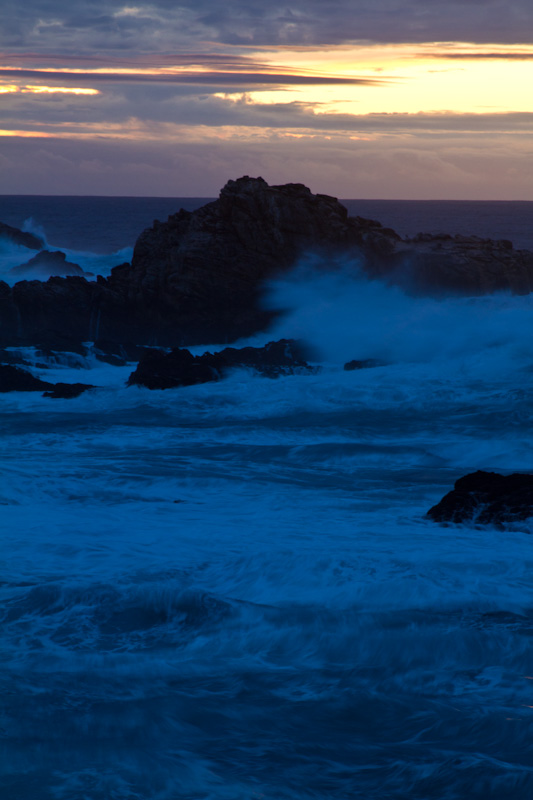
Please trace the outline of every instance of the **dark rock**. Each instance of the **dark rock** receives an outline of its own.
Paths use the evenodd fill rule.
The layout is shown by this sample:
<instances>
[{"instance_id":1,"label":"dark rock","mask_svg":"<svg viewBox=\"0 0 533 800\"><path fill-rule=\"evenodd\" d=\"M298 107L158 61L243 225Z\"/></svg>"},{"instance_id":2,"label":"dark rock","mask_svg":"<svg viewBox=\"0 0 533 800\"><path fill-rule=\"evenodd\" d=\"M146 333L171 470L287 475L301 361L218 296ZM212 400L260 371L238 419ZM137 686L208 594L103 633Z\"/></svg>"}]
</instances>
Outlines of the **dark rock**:
<instances>
[{"instance_id":1,"label":"dark rock","mask_svg":"<svg viewBox=\"0 0 533 800\"><path fill-rule=\"evenodd\" d=\"M382 362L373 359L357 360L354 359L344 364L344 371L352 371L375 367L383 365Z\"/></svg>"},{"instance_id":2,"label":"dark rock","mask_svg":"<svg viewBox=\"0 0 533 800\"><path fill-rule=\"evenodd\" d=\"M37 338L35 344L37 348L37 354L47 358L51 358L58 353L73 353L85 357L88 355L87 347L80 342L73 338L62 334L59 330L48 330Z\"/></svg>"},{"instance_id":3,"label":"dark rock","mask_svg":"<svg viewBox=\"0 0 533 800\"><path fill-rule=\"evenodd\" d=\"M143 356L147 348L126 342L122 343L118 343L100 338L94 342L94 353L97 359L103 362L118 366L123 366L128 363L139 362Z\"/></svg>"},{"instance_id":4,"label":"dark rock","mask_svg":"<svg viewBox=\"0 0 533 800\"><path fill-rule=\"evenodd\" d=\"M510 241L485 239L475 236L457 235L453 237L443 234L419 234L413 238L395 246L395 258L381 268L383 276L415 293L426 295L458 295L477 296L500 291L507 291L521 295L530 293L533 289L533 253L525 250L514 250Z\"/></svg>"},{"instance_id":5,"label":"dark rock","mask_svg":"<svg viewBox=\"0 0 533 800\"><path fill-rule=\"evenodd\" d=\"M194 356L186 349L175 348L169 353L155 349L147 351L128 380L128 385L141 385L151 389L167 389L219 380L222 374L209 363L205 356Z\"/></svg>"},{"instance_id":6,"label":"dark rock","mask_svg":"<svg viewBox=\"0 0 533 800\"><path fill-rule=\"evenodd\" d=\"M71 399L77 397L89 389L95 388L94 386L80 383L70 384L58 383L53 386L52 389L43 393L43 397L47 397L57 399Z\"/></svg>"},{"instance_id":7,"label":"dark rock","mask_svg":"<svg viewBox=\"0 0 533 800\"><path fill-rule=\"evenodd\" d=\"M146 350L136 369L129 377L128 385L142 385L152 389L167 389L219 380L232 369L243 367L250 368L264 376L271 377L292 374L296 371L316 371L304 360L302 345L292 340L282 340L269 343L261 348L247 347L239 349L227 348L217 353L206 353L201 356L194 356L186 349L175 348L169 353L158 350Z\"/></svg>"},{"instance_id":8,"label":"dark rock","mask_svg":"<svg viewBox=\"0 0 533 800\"><path fill-rule=\"evenodd\" d=\"M303 253L311 251L327 255L363 246L365 239L379 229L378 239L387 238L382 230L350 219L345 208L333 197L312 194L308 188L300 184L270 186L262 179L246 177L227 183L217 200L192 213L184 211L170 217L166 223L156 223L142 234L135 245L129 282L144 294L147 315L153 330L159 330L159 343L180 338L183 343L219 341L245 336L265 327L274 315L260 308L259 299L262 285L265 280L290 268ZM163 334L171 318L174 333Z\"/></svg>"},{"instance_id":9,"label":"dark rock","mask_svg":"<svg viewBox=\"0 0 533 800\"><path fill-rule=\"evenodd\" d=\"M348 216L346 209L335 198L313 193L301 183L270 187L263 179L246 177L226 183L217 200L191 212L182 210L144 231L136 242L132 263L116 266L109 277L90 282L80 276L54 277L45 282L21 281L11 288L0 282L0 344L34 344L55 331L78 342L102 340L118 345L129 342L140 345L167 347L216 342L229 342L267 327L274 313L263 308L260 300L264 282L292 268L300 256L311 253L322 257L324 271L335 269L335 263L352 263L372 277L380 277L414 292L433 295L441 293L478 295L504 289L523 295L533 290L533 252L515 251L507 240L498 242L472 237L424 234L407 241L374 220Z\"/></svg>"},{"instance_id":10,"label":"dark rock","mask_svg":"<svg viewBox=\"0 0 533 800\"><path fill-rule=\"evenodd\" d=\"M456 480L454 491L450 492L436 505L428 511L427 516L435 521L458 523L468 522L483 525L491 524L500 527L508 523L523 521L533 515L533 475L517 473L505 476L497 473L478 471Z\"/></svg>"},{"instance_id":11,"label":"dark rock","mask_svg":"<svg viewBox=\"0 0 533 800\"><path fill-rule=\"evenodd\" d=\"M0 238L6 239L15 244L20 245L33 250L41 250L45 243L38 237L30 233L22 231L15 227L0 222Z\"/></svg>"},{"instance_id":12,"label":"dark rock","mask_svg":"<svg viewBox=\"0 0 533 800\"><path fill-rule=\"evenodd\" d=\"M33 376L30 372L11 365L0 365L0 392L4 393L14 391L39 391L54 389L54 384L39 379Z\"/></svg>"},{"instance_id":13,"label":"dark rock","mask_svg":"<svg viewBox=\"0 0 533 800\"><path fill-rule=\"evenodd\" d=\"M31 279L46 280L50 277L55 276L66 276L77 275L82 276L86 274L80 266L74 263L66 261L66 254L61 251L50 251L44 250L23 264L13 267L9 272L10 275Z\"/></svg>"},{"instance_id":14,"label":"dark rock","mask_svg":"<svg viewBox=\"0 0 533 800\"><path fill-rule=\"evenodd\" d=\"M27 371L11 365L0 364L0 393L5 393L13 391L38 391L43 392L43 397L58 398L65 398L70 399L78 396L85 391L95 387L81 383L71 384L60 383L54 384L37 378Z\"/></svg>"}]
</instances>

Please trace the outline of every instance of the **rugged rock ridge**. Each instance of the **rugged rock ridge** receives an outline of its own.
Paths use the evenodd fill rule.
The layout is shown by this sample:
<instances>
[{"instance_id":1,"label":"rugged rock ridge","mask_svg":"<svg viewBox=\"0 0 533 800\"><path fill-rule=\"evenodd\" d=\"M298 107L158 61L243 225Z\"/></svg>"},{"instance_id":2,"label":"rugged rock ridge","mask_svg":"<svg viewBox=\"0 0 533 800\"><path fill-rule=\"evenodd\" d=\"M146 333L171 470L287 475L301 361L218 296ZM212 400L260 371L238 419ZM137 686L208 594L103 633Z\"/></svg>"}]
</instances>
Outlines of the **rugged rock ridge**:
<instances>
[{"instance_id":1,"label":"rugged rock ridge","mask_svg":"<svg viewBox=\"0 0 533 800\"><path fill-rule=\"evenodd\" d=\"M0 344L49 344L50 338L80 341L105 340L109 343L171 346L230 341L263 329L272 317L258 302L263 281L292 267L300 255L311 252L324 256L324 269L329 269L333 257L343 253L357 260L370 277L379 276L417 292L481 294L504 288L522 294L533 290L533 253L513 250L511 243L465 237L422 235L406 241L376 221L350 216L336 198L313 193L301 184L270 186L261 178L244 177L227 183L217 200L191 213L183 210L142 232L136 244L131 265L116 266L109 278L90 282L79 276L49 278L48 282L21 281L11 288L0 281Z\"/></svg>"}]
</instances>

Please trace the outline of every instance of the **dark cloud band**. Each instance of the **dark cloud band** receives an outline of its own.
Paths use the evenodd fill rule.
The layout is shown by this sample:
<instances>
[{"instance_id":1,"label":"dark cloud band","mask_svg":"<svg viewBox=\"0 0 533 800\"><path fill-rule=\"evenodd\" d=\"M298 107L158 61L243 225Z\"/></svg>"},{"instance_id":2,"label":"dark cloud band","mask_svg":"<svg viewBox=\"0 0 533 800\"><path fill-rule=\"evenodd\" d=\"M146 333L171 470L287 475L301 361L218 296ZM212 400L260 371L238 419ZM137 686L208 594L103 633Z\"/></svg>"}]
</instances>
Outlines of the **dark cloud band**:
<instances>
[{"instance_id":1,"label":"dark cloud band","mask_svg":"<svg viewBox=\"0 0 533 800\"><path fill-rule=\"evenodd\" d=\"M74 72L0 68L0 76L15 78L61 82L92 83L121 83L125 82L146 83L158 83L189 84L209 86L293 85L378 85L385 82L381 79L353 78L330 76L251 72L185 72L172 74L166 73L151 74L141 73L133 73Z\"/></svg>"}]
</instances>

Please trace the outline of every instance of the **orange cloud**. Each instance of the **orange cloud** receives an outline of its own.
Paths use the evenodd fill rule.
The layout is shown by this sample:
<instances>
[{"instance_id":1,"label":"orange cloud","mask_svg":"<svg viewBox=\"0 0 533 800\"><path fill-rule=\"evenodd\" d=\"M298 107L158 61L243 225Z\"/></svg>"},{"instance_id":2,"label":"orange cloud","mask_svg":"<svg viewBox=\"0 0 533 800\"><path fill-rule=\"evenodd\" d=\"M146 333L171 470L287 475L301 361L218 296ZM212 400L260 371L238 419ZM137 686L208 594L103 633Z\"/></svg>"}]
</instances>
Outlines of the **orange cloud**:
<instances>
[{"instance_id":1,"label":"orange cloud","mask_svg":"<svg viewBox=\"0 0 533 800\"><path fill-rule=\"evenodd\" d=\"M99 90L89 88L71 87L56 87L50 86L28 85L19 86L15 85L5 85L0 87L0 94L13 93L49 94L58 93L80 95L96 95L101 94Z\"/></svg>"}]
</instances>

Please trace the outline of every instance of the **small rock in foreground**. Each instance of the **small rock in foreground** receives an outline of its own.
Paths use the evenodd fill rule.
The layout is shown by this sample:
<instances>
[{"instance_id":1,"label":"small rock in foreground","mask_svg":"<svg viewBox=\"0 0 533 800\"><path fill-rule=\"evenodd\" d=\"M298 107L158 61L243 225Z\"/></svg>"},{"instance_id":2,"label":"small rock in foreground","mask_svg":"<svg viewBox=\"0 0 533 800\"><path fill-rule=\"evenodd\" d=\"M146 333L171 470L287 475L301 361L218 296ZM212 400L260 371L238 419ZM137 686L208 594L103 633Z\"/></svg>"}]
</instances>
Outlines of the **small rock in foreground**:
<instances>
[{"instance_id":1,"label":"small rock in foreground","mask_svg":"<svg viewBox=\"0 0 533 800\"><path fill-rule=\"evenodd\" d=\"M533 475L517 473L505 476L492 472L477 471L461 478L456 482L454 490L450 492L436 505L427 512L427 516L436 522L467 523L502 526L507 523L520 522L533 516Z\"/></svg>"},{"instance_id":2,"label":"small rock in foreground","mask_svg":"<svg viewBox=\"0 0 533 800\"><path fill-rule=\"evenodd\" d=\"M94 386L80 383L70 384L56 383L50 391L45 391L42 396L57 399L71 399L77 397L89 389L95 388Z\"/></svg>"}]
</instances>

